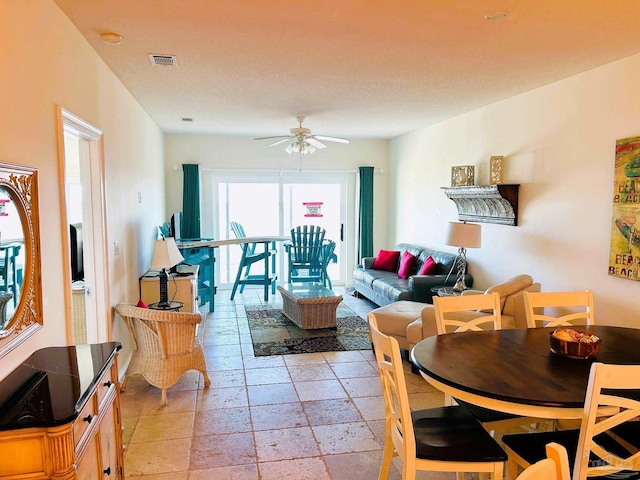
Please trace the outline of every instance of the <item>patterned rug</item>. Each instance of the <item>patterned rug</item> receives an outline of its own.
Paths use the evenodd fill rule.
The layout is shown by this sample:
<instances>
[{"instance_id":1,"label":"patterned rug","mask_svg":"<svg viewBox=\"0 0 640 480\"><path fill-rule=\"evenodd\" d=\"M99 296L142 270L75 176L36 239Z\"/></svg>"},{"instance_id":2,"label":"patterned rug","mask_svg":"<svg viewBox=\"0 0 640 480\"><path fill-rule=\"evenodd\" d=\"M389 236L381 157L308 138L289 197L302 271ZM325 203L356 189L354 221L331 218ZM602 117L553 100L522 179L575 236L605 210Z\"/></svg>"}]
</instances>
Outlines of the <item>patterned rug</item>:
<instances>
[{"instance_id":1,"label":"patterned rug","mask_svg":"<svg viewBox=\"0 0 640 480\"><path fill-rule=\"evenodd\" d=\"M305 330L298 327L283 314L281 309L269 308L262 306L245 305L255 356L284 355L291 354L371 349L371 345L368 336L368 327L366 321L358 316L348 307L341 303L337 310L337 327Z\"/></svg>"}]
</instances>

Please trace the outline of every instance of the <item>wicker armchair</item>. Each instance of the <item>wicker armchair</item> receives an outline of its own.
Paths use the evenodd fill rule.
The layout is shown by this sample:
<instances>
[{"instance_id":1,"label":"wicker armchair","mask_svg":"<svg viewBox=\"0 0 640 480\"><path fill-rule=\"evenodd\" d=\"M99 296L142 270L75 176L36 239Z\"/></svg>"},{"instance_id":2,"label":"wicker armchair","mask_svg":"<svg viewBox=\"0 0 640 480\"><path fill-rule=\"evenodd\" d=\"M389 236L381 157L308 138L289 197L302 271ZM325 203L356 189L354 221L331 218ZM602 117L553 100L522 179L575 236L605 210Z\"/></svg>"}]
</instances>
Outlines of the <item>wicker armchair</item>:
<instances>
[{"instance_id":1,"label":"wicker armchair","mask_svg":"<svg viewBox=\"0 0 640 480\"><path fill-rule=\"evenodd\" d=\"M203 375L205 388L210 385L203 349L196 337L196 326L203 319L199 313L184 313L147 309L121 303L115 307L116 311L123 319L131 335L133 343L133 354L125 376L125 380L122 386L123 390L129 377L139 373L152 385L162 390L161 406L167 404L166 390L177 382L185 372L192 369L200 371Z\"/></svg>"}]
</instances>

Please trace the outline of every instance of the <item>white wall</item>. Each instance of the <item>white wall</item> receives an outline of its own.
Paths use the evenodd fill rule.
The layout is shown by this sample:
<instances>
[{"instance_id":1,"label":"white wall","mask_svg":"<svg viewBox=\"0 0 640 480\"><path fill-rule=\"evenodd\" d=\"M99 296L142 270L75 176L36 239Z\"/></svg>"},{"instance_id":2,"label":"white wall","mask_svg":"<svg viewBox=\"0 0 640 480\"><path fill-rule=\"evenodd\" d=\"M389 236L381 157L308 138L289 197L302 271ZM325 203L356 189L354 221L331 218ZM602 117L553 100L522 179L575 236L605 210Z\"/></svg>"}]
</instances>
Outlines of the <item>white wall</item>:
<instances>
[{"instance_id":1,"label":"white wall","mask_svg":"<svg viewBox=\"0 0 640 480\"><path fill-rule=\"evenodd\" d=\"M268 147L269 141L256 141L249 137L166 134L165 139L165 161L167 218L173 212L182 210L182 163L200 164L200 169L251 169L267 171L298 170L300 166L299 156L286 154L283 146ZM302 170L354 171L360 166L373 166L379 171L374 176L374 210L377 214L374 224L374 244L381 247L387 245L388 239L387 210L388 200L389 140L378 140L351 139L349 144L328 143L327 148L302 157Z\"/></svg>"},{"instance_id":2,"label":"white wall","mask_svg":"<svg viewBox=\"0 0 640 480\"><path fill-rule=\"evenodd\" d=\"M110 246L115 239L120 241L121 254L115 257L109 248L109 264L111 303L138 300L137 277L148 268L155 232L154 227L164 219L164 197L163 140L162 133L53 1L1 0L0 5L0 154L0 161L37 167L39 173L40 219L44 328L0 361L0 377L4 376L33 351L44 346L64 344L66 340L62 272L67 266L62 264L62 235L56 129L56 104L104 131L104 149L108 230ZM128 334L117 321L113 333L114 339L129 343ZM143 192L143 204L137 204L137 191Z\"/></svg>"},{"instance_id":3,"label":"white wall","mask_svg":"<svg viewBox=\"0 0 640 480\"><path fill-rule=\"evenodd\" d=\"M607 275L612 214L614 152L616 139L640 135L640 55L616 62L392 140L390 158L391 167L389 228L393 233L392 242L407 241L440 248L454 252L456 248L443 246L447 223L458 219L455 203L446 198L440 187L450 185L450 168L455 165L476 165L476 184L487 184L489 158L493 155L506 155L506 183L520 183L519 225L515 227L482 224L482 249L468 249L467 254L475 287L484 288L521 273L530 273L544 290L593 289L595 297L597 322L604 324L639 326L640 322L640 283Z\"/></svg>"}]
</instances>

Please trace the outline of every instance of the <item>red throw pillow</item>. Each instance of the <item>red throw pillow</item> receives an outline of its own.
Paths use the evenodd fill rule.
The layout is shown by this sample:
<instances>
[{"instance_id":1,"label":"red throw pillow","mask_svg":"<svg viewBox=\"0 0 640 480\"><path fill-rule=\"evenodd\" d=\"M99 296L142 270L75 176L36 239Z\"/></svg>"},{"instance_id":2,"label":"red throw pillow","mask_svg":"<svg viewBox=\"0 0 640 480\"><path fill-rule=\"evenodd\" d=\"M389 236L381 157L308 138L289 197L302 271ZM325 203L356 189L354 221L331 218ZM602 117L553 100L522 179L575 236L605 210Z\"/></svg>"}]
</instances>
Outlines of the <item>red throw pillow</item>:
<instances>
[{"instance_id":1,"label":"red throw pillow","mask_svg":"<svg viewBox=\"0 0 640 480\"><path fill-rule=\"evenodd\" d=\"M406 279L415 272L416 265L417 261L417 257L409 252L408 251L404 251L401 257L400 262L400 266L398 270L398 278Z\"/></svg>"},{"instance_id":2,"label":"red throw pillow","mask_svg":"<svg viewBox=\"0 0 640 480\"><path fill-rule=\"evenodd\" d=\"M418 275L432 275L436 273L437 268L437 264L430 255L425 261L422 266L419 272L418 271Z\"/></svg>"},{"instance_id":3,"label":"red throw pillow","mask_svg":"<svg viewBox=\"0 0 640 480\"><path fill-rule=\"evenodd\" d=\"M142 308L148 308L148 306L143 300L139 300L136 306Z\"/></svg>"},{"instance_id":4,"label":"red throw pillow","mask_svg":"<svg viewBox=\"0 0 640 480\"><path fill-rule=\"evenodd\" d=\"M400 253L399 251L393 251L381 250L378 254L371 267L372 269L389 271L395 273Z\"/></svg>"}]
</instances>

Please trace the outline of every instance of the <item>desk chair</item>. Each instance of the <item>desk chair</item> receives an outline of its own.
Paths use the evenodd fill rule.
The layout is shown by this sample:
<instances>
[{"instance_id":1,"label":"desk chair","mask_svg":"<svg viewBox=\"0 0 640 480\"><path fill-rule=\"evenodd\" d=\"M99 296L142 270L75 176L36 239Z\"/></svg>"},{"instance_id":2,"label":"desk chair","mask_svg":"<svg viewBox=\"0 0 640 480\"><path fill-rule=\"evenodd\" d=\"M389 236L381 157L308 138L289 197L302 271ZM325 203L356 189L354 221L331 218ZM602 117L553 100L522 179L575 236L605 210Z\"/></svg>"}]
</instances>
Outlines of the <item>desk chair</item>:
<instances>
[{"instance_id":1,"label":"desk chair","mask_svg":"<svg viewBox=\"0 0 640 480\"><path fill-rule=\"evenodd\" d=\"M268 297L268 288L270 284L272 294L275 294L276 284L275 266L275 261L271 261L271 276L266 268L266 262L264 273L251 275L250 270L252 265L257 262L265 262L270 257L276 254L275 242L271 242L271 248L261 252L256 252L258 244L254 243L243 243L239 245L242 250L242 254L230 299L233 300L238 286L240 286L240 292L243 292L245 285L263 285L265 289L265 301ZM246 238L246 234L243 226L237 222L233 221L229 223L236 238Z\"/></svg>"},{"instance_id":2,"label":"desk chair","mask_svg":"<svg viewBox=\"0 0 640 480\"><path fill-rule=\"evenodd\" d=\"M436 323L438 334L455 333L468 331L501 330L501 305L499 293L495 292L490 294L437 297L433 297ZM530 425L547 423L545 419L537 419L509 414L481 407L465 402L456 399L456 402L468 409L481 424L489 431L493 432L495 438L500 438L503 432L515 429L529 431L534 429ZM445 401L449 403L453 400L447 396Z\"/></svg>"},{"instance_id":3,"label":"desk chair","mask_svg":"<svg viewBox=\"0 0 640 480\"><path fill-rule=\"evenodd\" d=\"M574 324L587 325L595 325L593 295L591 290L585 290L583 291L557 292L524 292L524 302L528 328L566 326L570 326ZM544 308L561 308L570 309L571 312L556 316L544 315Z\"/></svg>"},{"instance_id":4,"label":"desk chair","mask_svg":"<svg viewBox=\"0 0 640 480\"><path fill-rule=\"evenodd\" d=\"M325 266L323 255L325 250L324 243L325 229L319 226L309 225L303 225L291 229L291 242L287 245L286 250L288 254L288 263L289 267L288 278L289 283L297 282L316 283L326 283Z\"/></svg>"},{"instance_id":5,"label":"desk chair","mask_svg":"<svg viewBox=\"0 0 640 480\"><path fill-rule=\"evenodd\" d=\"M205 388L210 385L203 349L196 337L196 325L203 321L200 313L188 313L142 308L120 302L114 309L121 316L131 336L133 352L122 386L124 392L128 378L139 373L152 385L161 389L161 405L167 405L167 389L177 383L185 372L192 369L202 372Z\"/></svg>"},{"instance_id":6,"label":"desk chair","mask_svg":"<svg viewBox=\"0 0 640 480\"><path fill-rule=\"evenodd\" d=\"M640 462L640 401L636 391L640 389L640 365L619 365L594 362L591 366L580 429L521 434L504 435L502 439L509 454L508 479L515 479L519 467L525 468L544 458L545 445L552 441L565 447L568 453L573 480L584 480L588 477L596 477L600 480L640 478ZM597 412L602 408L615 410L615 414L603 417Z\"/></svg>"},{"instance_id":7,"label":"desk chair","mask_svg":"<svg viewBox=\"0 0 640 480\"><path fill-rule=\"evenodd\" d=\"M517 480L571 480L570 476L568 455L566 449L562 446L556 443L551 443L546 445L547 458L541 460L532 465L522 472L517 478Z\"/></svg>"},{"instance_id":8,"label":"desk chair","mask_svg":"<svg viewBox=\"0 0 640 480\"><path fill-rule=\"evenodd\" d=\"M487 474L491 472L493 480L501 480L506 456L505 452L489 434L465 408L460 406L449 406L416 411L411 412L399 345L396 339L383 334L379 331L375 314L369 312L368 321L383 392L385 407L385 441L379 479L387 479L394 455L402 458L402 480L414 480L418 470L427 471L456 472L458 480L462 480L465 472L481 472L480 478L487 478Z\"/></svg>"}]
</instances>

